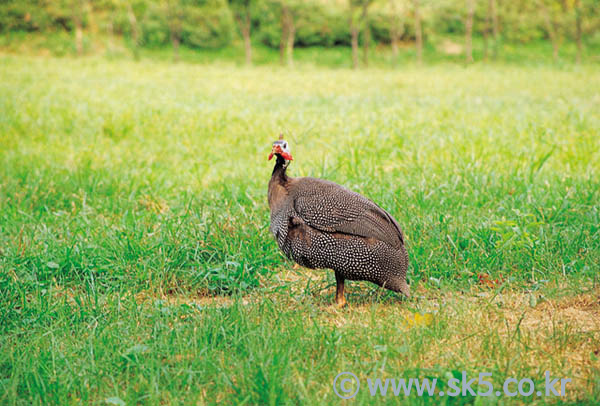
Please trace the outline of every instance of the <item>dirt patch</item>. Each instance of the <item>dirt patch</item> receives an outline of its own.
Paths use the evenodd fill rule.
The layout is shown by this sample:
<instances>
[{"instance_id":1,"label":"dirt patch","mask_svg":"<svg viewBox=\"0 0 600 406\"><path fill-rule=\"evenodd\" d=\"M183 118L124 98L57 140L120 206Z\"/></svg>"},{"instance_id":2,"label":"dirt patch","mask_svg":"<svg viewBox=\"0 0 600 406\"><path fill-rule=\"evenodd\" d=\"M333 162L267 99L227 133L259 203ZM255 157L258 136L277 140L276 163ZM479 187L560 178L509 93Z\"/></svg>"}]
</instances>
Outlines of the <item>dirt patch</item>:
<instances>
[{"instance_id":1,"label":"dirt patch","mask_svg":"<svg viewBox=\"0 0 600 406\"><path fill-rule=\"evenodd\" d=\"M235 301L231 296L217 295L212 295L200 294L196 295L188 294L178 294L156 293L145 291L141 291L135 295L135 299L138 304L148 303L152 303L157 300L161 300L170 305L175 306L184 304L191 305L195 305L203 307L209 306L222 307L228 307ZM242 304L249 304L249 299L243 297Z\"/></svg>"},{"instance_id":2,"label":"dirt patch","mask_svg":"<svg viewBox=\"0 0 600 406\"><path fill-rule=\"evenodd\" d=\"M438 49L447 55L459 55L463 53L463 45L460 44L452 41L448 39L444 39L439 46Z\"/></svg>"},{"instance_id":3,"label":"dirt patch","mask_svg":"<svg viewBox=\"0 0 600 406\"><path fill-rule=\"evenodd\" d=\"M486 297L458 296L461 300L468 302L470 307L476 312L477 306L481 308L479 312L487 310L498 318L507 321L506 328L510 329L518 324L520 329L534 330L552 328L562 324L570 326L579 332L600 332L600 290L559 298L546 298L526 292L513 292L497 296L490 300Z\"/></svg>"}]
</instances>

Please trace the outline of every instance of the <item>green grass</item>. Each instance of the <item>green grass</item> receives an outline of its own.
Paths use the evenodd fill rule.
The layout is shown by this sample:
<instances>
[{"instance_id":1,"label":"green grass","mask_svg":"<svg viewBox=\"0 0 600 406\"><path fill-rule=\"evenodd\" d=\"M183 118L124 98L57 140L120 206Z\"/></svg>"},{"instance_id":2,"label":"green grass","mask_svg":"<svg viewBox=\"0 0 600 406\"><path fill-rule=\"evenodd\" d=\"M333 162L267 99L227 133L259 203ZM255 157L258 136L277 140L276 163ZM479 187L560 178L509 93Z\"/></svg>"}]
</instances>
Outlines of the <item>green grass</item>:
<instances>
[{"instance_id":1,"label":"green grass","mask_svg":"<svg viewBox=\"0 0 600 406\"><path fill-rule=\"evenodd\" d=\"M510 376L540 380L547 368L555 375L575 378L566 401L593 404L600 394L598 274L600 259L600 116L598 111L600 75L595 67L432 66L357 71L318 69L305 63L290 71L271 66L241 68L225 62L208 65L123 60L2 57L0 71L0 404L214 404L330 404L339 402L330 384L339 372L352 370L366 387L366 377L446 377L467 370L474 378L480 372L492 372L495 385ZM409 279L416 297L406 302L367 283L351 283L348 309L331 308L333 279L331 271L292 270L270 235L266 190L273 163L265 160L280 130L286 133L295 158L290 174L328 178L363 193L390 211L404 228L411 261ZM446 404L553 404L560 399L534 398L444 398ZM416 311L434 315L431 323L407 323ZM410 404L438 404L440 399L411 397ZM355 401L365 405L373 400L363 387ZM377 400L393 403L406 401L388 396ZM485 284L487 276L506 282Z\"/></svg>"}]
</instances>

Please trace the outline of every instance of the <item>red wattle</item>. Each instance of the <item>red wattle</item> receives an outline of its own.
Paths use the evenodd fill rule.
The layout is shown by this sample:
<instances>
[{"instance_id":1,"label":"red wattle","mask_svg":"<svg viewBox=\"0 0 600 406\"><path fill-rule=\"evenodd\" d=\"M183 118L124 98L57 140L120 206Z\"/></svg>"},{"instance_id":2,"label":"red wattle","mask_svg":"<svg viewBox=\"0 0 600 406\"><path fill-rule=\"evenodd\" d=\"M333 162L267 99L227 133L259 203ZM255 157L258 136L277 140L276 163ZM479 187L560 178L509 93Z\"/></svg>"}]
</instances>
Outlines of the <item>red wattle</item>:
<instances>
[{"instance_id":1,"label":"red wattle","mask_svg":"<svg viewBox=\"0 0 600 406\"><path fill-rule=\"evenodd\" d=\"M271 152L268 157L268 160L271 160L274 154Z\"/></svg>"}]
</instances>

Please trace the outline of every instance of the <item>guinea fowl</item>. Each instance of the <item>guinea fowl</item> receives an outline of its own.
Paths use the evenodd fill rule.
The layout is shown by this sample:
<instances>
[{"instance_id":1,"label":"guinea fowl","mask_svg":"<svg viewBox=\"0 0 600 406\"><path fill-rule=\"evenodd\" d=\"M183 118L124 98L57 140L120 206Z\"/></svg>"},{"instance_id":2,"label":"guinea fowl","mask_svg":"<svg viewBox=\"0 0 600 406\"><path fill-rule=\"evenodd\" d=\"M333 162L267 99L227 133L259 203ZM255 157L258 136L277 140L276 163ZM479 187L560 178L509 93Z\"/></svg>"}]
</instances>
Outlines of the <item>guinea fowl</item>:
<instances>
[{"instance_id":1,"label":"guinea fowl","mask_svg":"<svg viewBox=\"0 0 600 406\"><path fill-rule=\"evenodd\" d=\"M365 280L410 297L410 291L406 281L408 257L401 228L393 217L370 200L335 183L325 180L307 177L293 178L287 176L286 171L292 158L288 143L280 137L273 145L269 160L276 155L276 162L268 188L271 223L270 229L284 254L302 266L314 269L325 268L334 270L337 284L336 302L340 307L345 305L344 280Z\"/></svg>"}]
</instances>

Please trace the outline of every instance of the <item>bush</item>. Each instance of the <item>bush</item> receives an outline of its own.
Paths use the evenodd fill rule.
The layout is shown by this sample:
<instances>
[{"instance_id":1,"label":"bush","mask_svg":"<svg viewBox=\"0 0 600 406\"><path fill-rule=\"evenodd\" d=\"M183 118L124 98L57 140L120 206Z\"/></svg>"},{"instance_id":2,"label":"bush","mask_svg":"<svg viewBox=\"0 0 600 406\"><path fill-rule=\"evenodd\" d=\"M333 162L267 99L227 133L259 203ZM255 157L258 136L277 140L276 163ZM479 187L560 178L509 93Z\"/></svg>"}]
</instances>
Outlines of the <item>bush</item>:
<instances>
[{"instance_id":1,"label":"bush","mask_svg":"<svg viewBox=\"0 0 600 406\"><path fill-rule=\"evenodd\" d=\"M338 44L350 44L350 33L348 25L348 15L344 14L344 9L320 7L316 4L307 4L297 9L295 14L297 28L296 33L296 41L299 46L312 46L316 45L327 46L332 46Z\"/></svg>"},{"instance_id":2,"label":"bush","mask_svg":"<svg viewBox=\"0 0 600 406\"><path fill-rule=\"evenodd\" d=\"M181 30L181 43L196 48L216 48L228 45L231 41L235 25L226 0L181 0L169 4L177 9L177 15L182 19L179 23ZM81 3L71 0L5 0L0 3L0 32L21 31L74 30L74 6ZM136 0L131 4L139 24L141 44L147 46L161 46L169 44L170 39L168 3L152 0ZM114 32L131 37L131 27L126 8L123 4L116 6L112 3L99 1L91 3L94 11L106 19L112 19ZM82 10L82 24L86 26L86 10Z\"/></svg>"},{"instance_id":3,"label":"bush","mask_svg":"<svg viewBox=\"0 0 600 406\"><path fill-rule=\"evenodd\" d=\"M343 7L336 3L329 4L315 1L304 1L290 5L294 18L294 24L296 28L295 41L296 46L331 46L338 45L349 46L351 41L351 35L349 23L349 11L347 7ZM279 47L281 34L280 9L278 0L263 0L257 5L254 24L257 28L257 37L262 43L275 48ZM390 32L394 17L386 8L377 8L372 6L369 11L368 21L374 42L385 43L391 43ZM414 38L414 29L410 18L405 17L403 38Z\"/></svg>"},{"instance_id":4,"label":"bush","mask_svg":"<svg viewBox=\"0 0 600 406\"><path fill-rule=\"evenodd\" d=\"M17 31L43 31L54 28L63 28L69 31L73 29L72 16L73 18L73 8L68 0L56 0L49 2L41 0L3 0L0 4L0 32Z\"/></svg>"},{"instance_id":5,"label":"bush","mask_svg":"<svg viewBox=\"0 0 600 406\"><path fill-rule=\"evenodd\" d=\"M205 1L181 2L169 9L166 3L152 3L146 10L141 21L141 26L143 45L152 47L170 44L170 31L169 24L174 24L180 27L179 33L181 43L193 48L218 48L228 45L231 41L235 25L230 11L224 0L209 0Z\"/></svg>"},{"instance_id":6,"label":"bush","mask_svg":"<svg viewBox=\"0 0 600 406\"><path fill-rule=\"evenodd\" d=\"M294 19L295 33L295 44L299 46L319 46L350 45L350 32L348 24L348 16L345 8L338 6L328 6L321 3L308 1L293 3L289 6ZM266 0L258 3L255 14L256 18L254 24L258 29L257 36L262 43L275 48L279 46L281 36L280 5L277 0Z\"/></svg>"},{"instance_id":7,"label":"bush","mask_svg":"<svg viewBox=\"0 0 600 406\"><path fill-rule=\"evenodd\" d=\"M131 38L131 25L128 13L129 3L138 21L140 42L142 46L157 47L170 45L170 26L177 26L181 43L193 48L219 48L230 44L233 35L239 31L235 23L227 0L38 0L0 0L0 33L43 31L71 32L74 28L74 18L77 12L81 14L82 26L86 27L90 10L98 27L108 27L110 23L115 34ZM252 32L253 39L275 48L279 47L281 35L281 4L285 1L293 16L295 29L295 44L300 47L319 46L350 45L350 35L348 1L333 0L251 0ZM532 42L548 39L543 16L537 3L523 0L513 1L497 1L499 28L504 42ZM421 10L424 36L464 35L465 2L454 0L444 0L437 2L424 2ZM369 10L369 24L374 42L389 43L391 26L394 22L393 8L388 1L373 2ZM571 40L575 37L575 2L548 2L547 9L560 37ZM583 37L591 44L599 41L594 36L599 25L600 6L597 0L581 0ZM479 2L476 6L474 20L474 35L481 35L487 28L488 2ZM409 1L403 1L404 25L403 39L414 39L414 21Z\"/></svg>"},{"instance_id":8,"label":"bush","mask_svg":"<svg viewBox=\"0 0 600 406\"><path fill-rule=\"evenodd\" d=\"M380 12L373 12L369 14L369 25L371 29L372 38L375 42L386 43L391 43L391 32L393 20L393 16L392 15Z\"/></svg>"},{"instance_id":9,"label":"bush","mask_svg":"<svg viewBox=\"0 0 600 406\"><path fill-rule=\"evenodd\" d=\"M140 23L141 35L143 45L152 47L166 45L169 43L170 37L169 26L163 9L158 7L150 7L145 14Z\"/></svg>"},{"instance_id":10,"label":"bush","mask_svg":"<svg viewBox=\"0 0 600 406\"><path fill-rule=\"evenodd\" d=\"M232 15L227 3L223 0L206 1L204 5L200 7L187 7L184 13L181 36L182 43L191 47L198 48L219 48L228 45L231 41L235 27Z\"/></svg>"}]
</instances>

